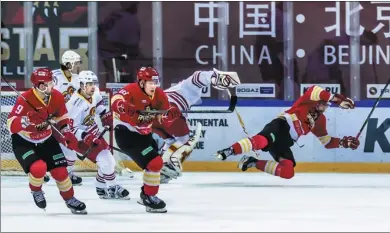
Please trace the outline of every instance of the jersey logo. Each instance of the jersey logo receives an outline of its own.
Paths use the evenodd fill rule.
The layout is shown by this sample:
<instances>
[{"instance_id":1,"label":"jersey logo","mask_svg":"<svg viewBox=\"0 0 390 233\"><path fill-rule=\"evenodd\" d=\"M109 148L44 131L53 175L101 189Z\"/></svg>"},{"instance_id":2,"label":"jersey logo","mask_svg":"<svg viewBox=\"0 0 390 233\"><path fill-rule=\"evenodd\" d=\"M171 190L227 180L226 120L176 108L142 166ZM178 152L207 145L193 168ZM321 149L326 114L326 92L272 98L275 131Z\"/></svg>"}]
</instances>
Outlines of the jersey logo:
<instances>
[{"instance_id":1,"label":"jersey logo","mask_svg":"<svg viewBox=\"0 0 390 233\"><path fill-rule=\"evenodd\" d=\"M138 121L142 124L146 123L150 123L154 119L156 115L155 114L145 113L144 114L140 114L138 117ZM144 109L147 111L153 110L149 107L151 106L148 106Z\"/></svg>"},{"instance_id":2,"label":"jersey logo","mask_svg":"<svg viewBox=\"0 0 390 233\"><path fill-rule=\"evenodd\" d=\"M93 126L95 123L95 119L96 107L92 107L90 110L89 114L85 117L83 122L82 124L86 126Z\"/></svg>"},{"instance_id":3,"label":"jersey logo","mask_svg":"<svg viewBox=\"0 0 390 233\"><path fill-rule=\"evenodd\" d=\"M75 91L75 88L73 86L69 86L66 91L65 90L62 94L65 100L65 103L68 102Z\"/></svg>"}]
</instances>

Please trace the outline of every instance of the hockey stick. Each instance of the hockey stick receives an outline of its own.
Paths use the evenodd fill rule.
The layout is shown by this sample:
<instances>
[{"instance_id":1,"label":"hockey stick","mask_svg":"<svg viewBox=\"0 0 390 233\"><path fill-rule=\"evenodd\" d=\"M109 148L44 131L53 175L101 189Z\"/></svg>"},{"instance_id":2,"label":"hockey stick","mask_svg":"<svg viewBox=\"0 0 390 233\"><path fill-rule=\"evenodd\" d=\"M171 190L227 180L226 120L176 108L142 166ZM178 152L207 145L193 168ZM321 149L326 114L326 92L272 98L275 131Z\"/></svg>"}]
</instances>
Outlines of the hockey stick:
<instances>
[{"instance_id":1,"label":"hockey stick","mask_svg":"<svg viewBox=\"0 0 390 233\"><path fill-rule=\"evenodd\" d=\"M231 96L228 109L226 110L186 110L180 111L183 113L222 113L233 113L235 109L237 102L237 96ZM165 110L143 110L138 112L138 113L149 114L163 114L169 112Z\"/></svg>"},{"instance_id":2,"label":"hockey stick","mask_svg":"<svg viewBox=\"0 0 390 233\"><path fill-rule=\"evenodd\" d=\"M248 138L250 137L247 131L243 120L237 109L235 109L235 112L238 118L240 125L243 130L243 131ZM255 156L259 157L259 155L257 151L252 148L252 151L257 155ZM231 96L231 91L230 93L229 89L227 89L228 95Z\"/></svg>"},{"instance_id":3,"label":"hockey stick","mask_svg":"<svg viewBox=\"0 0 390 233\"><path fill-rule=\"evenodd\" d=\"M80 156L78 153L77 156L80 160L84 160L92 150L93 149L94 149L96 145L95 144L89 148L84 154ZM107 126L105 126L102 132L99 134L98 139L101 139L104 135L109 129L109 127Z\"/></svg>"},{"instance_id":4,"label":"hockey stick","mask_svg":"<svg viewBox=\"0 0 390 233\"><path fill-rule=\"evenodd\" d=\"M390 76L386 84L382 90L380 95L377 99L369 114L368 115L368 116L363 124L356 137L357 138L359 138L361 134L368 122L368 121L373 113L375 109L379 103L380 100L382 99L383 95L387 88L390 82Z\"/></svg>"},{"instance_id":5,"label":"hockey stick","mask_svg":"<svg viewBox=\"0 0 390 233\"><path fill-rule=\"evenodd\" d=\"M38 112L38 109L34 106L15 88L3 77L1 77L12 90L28 104L35 112ZM53 130L57 132L63 139L64 137L64 136L51 122L47 119L45 119L45 122L49 124ZM67 139L66 141L68 142Z\"/></svg>"}]
</instances>

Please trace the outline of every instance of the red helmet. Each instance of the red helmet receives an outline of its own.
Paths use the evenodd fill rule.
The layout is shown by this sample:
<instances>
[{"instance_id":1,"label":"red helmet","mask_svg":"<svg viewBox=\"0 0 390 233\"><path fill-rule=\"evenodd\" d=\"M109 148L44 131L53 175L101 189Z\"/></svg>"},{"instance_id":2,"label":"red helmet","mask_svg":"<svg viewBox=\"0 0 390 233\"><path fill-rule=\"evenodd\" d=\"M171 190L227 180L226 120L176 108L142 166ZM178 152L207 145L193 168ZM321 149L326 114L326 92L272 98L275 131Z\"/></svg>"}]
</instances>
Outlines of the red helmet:
<instances>
[{"instance_id":1,"label":"red helmet","mask_svg":"<svg viewBox=\"0 0 390 233\"><path fill-rule=\"evenodd\" d=\"M157 81L157 83L159 79L159 75L157 71L157 70L152 67L143 67L139 69L137 73L137 80L140 81L142 80L147 81Z\"/></svg>"},{"instance_id":2,"label":"red helmet","mask_svg":"<svg viewBox=\"0 0 390 233\"><path fill-rule=\"evenodd\" d=\"M53 81L53 76L51 70L47 68L40 68L33 71L33 73L31 75L31 81L34 86L37 86L41 83L45 82L49 82Z\"/></svg>"}]
</instances>

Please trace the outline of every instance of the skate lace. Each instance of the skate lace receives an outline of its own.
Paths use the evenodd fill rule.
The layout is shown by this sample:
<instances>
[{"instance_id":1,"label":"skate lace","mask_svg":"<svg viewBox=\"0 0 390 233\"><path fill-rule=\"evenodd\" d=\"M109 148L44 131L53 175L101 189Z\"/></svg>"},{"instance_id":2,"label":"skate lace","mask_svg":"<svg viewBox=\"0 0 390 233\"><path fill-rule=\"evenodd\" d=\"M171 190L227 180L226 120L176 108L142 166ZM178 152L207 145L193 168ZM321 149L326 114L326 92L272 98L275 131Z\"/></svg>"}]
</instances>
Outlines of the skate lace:
<instances>
[{"instance_id":1,"label":"skate lace","mask_svg":"<svg viewBox=\"0 0 390 233\"><path fill-rule=\"evenodd\" d=\"M35 191L34 193L33 191L33 195L34 199L38 202L41 202L45 200L44 196L44 192L42 191Z\"/></svg>"},{"instance_id":2,"label":"skate lace","mask_svg":"<svg viewBox=\"0 0 390 233\"><path fill-rule=\"evenodd\" d=\"M73 198L70 199L66 201L66 204L73 206L77 206L81 205L81 202L77 199L73 197Z\"/></svg>"},{"instance_id":3,"label":"skate lace","mask_svg":"<svg viewBox=\"0 0 390 233\"><path fill-rule=\"evenodd\" d=\"M149 198L153 203L158 204L161 200L156 196L149 196Z\"/></svg>"}]
</instances>

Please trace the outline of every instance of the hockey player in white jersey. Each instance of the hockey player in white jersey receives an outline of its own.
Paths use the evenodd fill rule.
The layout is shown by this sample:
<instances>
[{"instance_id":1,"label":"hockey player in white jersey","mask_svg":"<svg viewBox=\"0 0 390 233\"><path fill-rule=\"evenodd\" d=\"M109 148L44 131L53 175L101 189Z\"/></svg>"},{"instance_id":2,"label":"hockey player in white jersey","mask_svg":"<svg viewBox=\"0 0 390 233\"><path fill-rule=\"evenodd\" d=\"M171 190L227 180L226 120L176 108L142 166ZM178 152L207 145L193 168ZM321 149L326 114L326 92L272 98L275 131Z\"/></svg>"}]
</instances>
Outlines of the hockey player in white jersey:
<instances>
[{"instance_id":1,"label":"hockey player in white jersey","mask_svg":"<svg viewBox=\"0 0 390 233\"><path fill-rule=\"evenodd\" d=\"M118 175L127 177L132 178L134 178L134 173L129 168L125 167L124 162L123 164L122 158L118 155L114 153L115 161L116 159L115 173ZM91 75L92 81L94 82L95 86L94 96L100 95L98 96L101 96L96 98L102 98L100 92L98 78L96 75Z\"/></svg>"},{"instance_id":2,"label":"hockey player in white jersey","mask_svg":"<svg viewBox=\"0 0 390 233\"><path fill-rule=\"evenodd\" d=\"M169 115L162 123L157 122L153 123L153 132L161 137L165 143L162 149L163 151L163 156L164 166L161 172L161 183L168 183L170 180L175 179L182 175L182 164L186 158L190 155L200 138L202 125L198 122L194 134L190 139L190 132L185 113L180 117L173 120L169 119ZM181 110L188 110L193 106L201 103L202 88L210 85L215 88L221 90L234 87L241 83L236 72L225 72L214 69L211 71L197 71L191 76L172 87L164 91L167 95L171 106L179 108Z\"/></svg>"},{"instance_id":3,"label":"hockey player in white jersey","mask_svg":"<svg viewBox=\"0 0 390 233\"><path fill-rule=\"evenodd\" d=\"M53 75L53 79L55 86L54 88L61 92L64 97L66 103L70 99L74 92L79 89L79 82L77 76L80 71L81 67L81 56L72 50L69 50L64 52L61 59L61 68L52 71Z\"/></svg>"},{"instance_id":4,"label":"hockey player in white jersey","mask_svg":"<svg viewBox=\"0 0 390 233\"><path fill-rule=\"evenodd\" d=\"M125 189L116 183L115 167L116 163L114 158L110 151L107 143L103 138L99 138L99 127L95 120L96 116L100 117L103 127L112 127L112 113L108 111L104 105L101 95L94 95L95 91L95 85L93 80L93 76L97 76L91 71L83 71L79 73L80 88L72 96L70 100L66 104L69 116L73 121L73 126L72 130L79 142L78 153L84 155L89 148L92 148L86 156L88 159L97 164L98 169L95 182L96 190L99 197L103 199L129 199L129 192ZM76 160L77 156L76 152L69 149L61 145L61 147L67 159Z\"/></svg>"}]
</instances>

